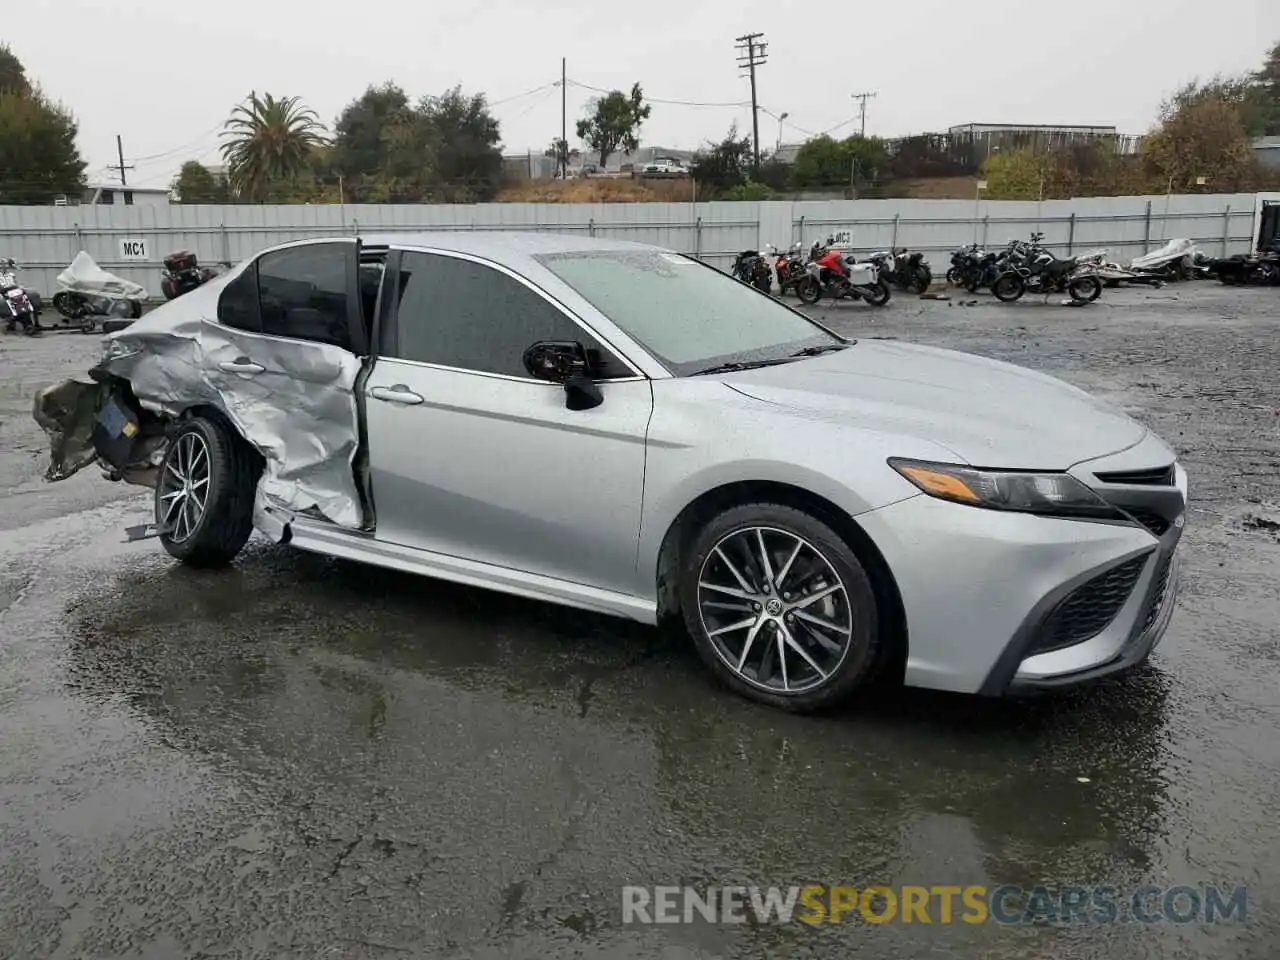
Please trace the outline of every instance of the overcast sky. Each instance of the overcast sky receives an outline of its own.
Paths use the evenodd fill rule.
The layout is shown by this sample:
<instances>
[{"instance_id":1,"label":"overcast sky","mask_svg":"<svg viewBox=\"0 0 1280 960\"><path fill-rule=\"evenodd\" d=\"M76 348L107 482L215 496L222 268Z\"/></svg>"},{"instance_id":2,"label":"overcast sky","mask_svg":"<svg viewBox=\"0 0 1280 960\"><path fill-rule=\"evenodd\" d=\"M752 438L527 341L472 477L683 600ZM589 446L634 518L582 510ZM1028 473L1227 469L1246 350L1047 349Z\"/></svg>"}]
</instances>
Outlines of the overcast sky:
<instances>
[{"instance_id":1,"label":"overcast sky","mask_svg":"<svg viewBox=\"0 0 1280 960\"><path fill-rule=\"evenodd\" d=\"M49 0L21 5L20 29L4 35L33 78L76 113L90 179L101 179L115 160L115 135L122 134L131 183L164 186L186 158L217 163L217 131L233 105L251 90L301 96L328 123L370 84L394 79L414 98L458 85L489 95L509 153L544 148L560 131L559 58L567 56L569 135L593 92L574 83L603 88L628 87L637 79L651 98L717 104L703 107L655 102L641 138L651 145L688 149L723 135L733 120L750 131L749 88L736 69L734 37L763 31L769 60L759 71L759 103L775 115L789 113L781 134L788 143L828 129L840 135L856 131L854 92L877 91L867 113L867 134L892 136L974 122L1117 125L1126 134L1148 129L1163 96L1188 78L1257 68L1269 46L1280 39L1280 0L1162 0L1141 6L1134 0L1075 0L1034 6L919 0L913 4L809 4L738 0L675 3L657 0L488 0L482 3L400 0L355 3L332 0L223 0L205 4L150 0ZM780 134L776 118L760 114L761 144L773 145Z\"/></svg>"}]
</instances>

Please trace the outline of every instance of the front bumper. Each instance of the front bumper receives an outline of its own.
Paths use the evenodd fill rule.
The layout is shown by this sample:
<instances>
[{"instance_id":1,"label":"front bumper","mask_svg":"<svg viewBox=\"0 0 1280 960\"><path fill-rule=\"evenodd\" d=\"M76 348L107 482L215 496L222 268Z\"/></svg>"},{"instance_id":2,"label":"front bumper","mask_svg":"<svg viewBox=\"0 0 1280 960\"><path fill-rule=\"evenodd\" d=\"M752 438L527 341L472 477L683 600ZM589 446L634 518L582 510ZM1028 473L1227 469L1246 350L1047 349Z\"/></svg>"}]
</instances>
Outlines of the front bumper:
<instances>
[{"instance_id":1,"label":"front bumper","mask_svg":"<svg viewBox=\"0 0 1280 960\"><path fill-rule=\"evenodd\" d=\"M881 551L898 584L906 619L908 651L905 678L908 685L996 696L1035 689L1067 686L1123 670L1143 661L1160 641L1170 621L1180 581L1177 548L1185 523L1186 475L1178 466L1173 482L1159 489L1129 483L1112 486L1097 480L1094 472L1133 470L1128 462L1106 457L1107 467L1091 464L1078 473L1144 520L1133 524L1080 521L985 510L944 502L922 495L861 516L859 522Z\"/></svg>"}]
</instances>

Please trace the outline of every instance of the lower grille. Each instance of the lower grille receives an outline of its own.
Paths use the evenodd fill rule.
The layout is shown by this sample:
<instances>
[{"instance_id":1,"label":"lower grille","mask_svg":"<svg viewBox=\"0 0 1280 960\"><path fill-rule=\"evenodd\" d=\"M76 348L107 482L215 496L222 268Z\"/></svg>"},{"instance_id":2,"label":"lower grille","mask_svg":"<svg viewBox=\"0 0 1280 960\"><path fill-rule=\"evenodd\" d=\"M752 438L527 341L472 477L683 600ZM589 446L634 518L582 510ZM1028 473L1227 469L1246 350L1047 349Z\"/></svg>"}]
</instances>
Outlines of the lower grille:
<instances>
[{"instance_id":1,"label":"lower grille","mask_svg":"<svg viewBox=\"0 0 1280 960\"><path fill-rule=\"evenodd\" d=\"M1148 554L1126 562L1095 577L1076 589L1060 602L1044 622L1040 634L1029 653L1044 653L1075 645L1098 635L1112 622L1130 595L1146 563Z\"/></svg>"},{"instance_id":2,"label":"lower grille","mask_svg":"<svg viewBox=\"0 0 1280 960\"><path fill-rule=\"evenodd\" d=\"M1163 606L1168 589L1173 557L1172 554L1163 559L1156 574L1156 586L1146 615L1144 619L1143 633L1150 629L1155 622Z\"/></svg>"},{"instance_id":3,"label":"lower grille","mask_svg":"<svg viewBox=\"0 0 1280 960\"><path fill-rule=\"evenodd\" d=\"M1153 511L1136 508L1124 508L1126 513L1157 537L1163 536L1168 530L1172 524L1171 520Z\"/></svg>"}]
</instances>

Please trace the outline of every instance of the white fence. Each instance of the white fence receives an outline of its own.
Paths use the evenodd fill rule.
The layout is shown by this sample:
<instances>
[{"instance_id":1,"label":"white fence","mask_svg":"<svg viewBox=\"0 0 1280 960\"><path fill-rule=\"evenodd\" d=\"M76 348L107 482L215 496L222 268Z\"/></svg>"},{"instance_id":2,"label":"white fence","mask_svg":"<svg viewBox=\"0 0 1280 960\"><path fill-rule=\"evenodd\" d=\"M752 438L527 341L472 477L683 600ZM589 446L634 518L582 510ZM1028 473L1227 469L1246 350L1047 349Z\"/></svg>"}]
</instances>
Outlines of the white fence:
<instances>
[{"instance_id":1,"label":"white fence","mask_svg":"<svg viewBox=\"0 0 1280 960\"><path fill-rule=\"evenodd\" d=\"M1176 237L1192 237L1211 256L1252 250L1258 197L1251 194L1072 199L1043 201L886 200L613 204L343 205L218 206L178 205L157 208L116 206L0 207L0 256L11 256L22 266L22 282L47 295L56 288L55 275L83 248L106 270L144 285L155 296L159 296L160 264L166 253L192 249L204 264L236 262L269 245L310 236L491 229L575 233L652 243L692 254L725 268L736 252L773 243L782 248L799 239L807 244L837 231L852 231L852 247L865 252L900 245L924 251L941 274L953 249L971 242L998 245L1038 230L1050 247L1065 255L1106 246L1122 262Z\"/></svg>"}]
</instances>

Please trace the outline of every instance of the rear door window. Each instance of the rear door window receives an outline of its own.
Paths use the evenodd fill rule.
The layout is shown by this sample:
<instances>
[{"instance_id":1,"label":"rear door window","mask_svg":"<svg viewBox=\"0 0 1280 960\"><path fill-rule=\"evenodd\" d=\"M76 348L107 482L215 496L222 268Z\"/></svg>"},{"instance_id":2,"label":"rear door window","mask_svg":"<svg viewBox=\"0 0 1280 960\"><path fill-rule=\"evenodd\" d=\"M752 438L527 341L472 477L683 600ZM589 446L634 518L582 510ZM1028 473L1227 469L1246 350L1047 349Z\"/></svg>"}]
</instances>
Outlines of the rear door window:
<instances>
[{"instance_id":1,"label":"rear door window","mask_svg":"<svg viewBox=\"0 0 1280 960\"><path fill-rule=\"evenodd\" d=\"M283 249L263 255L257 263L259 299L262 332L270 335L330 344L348 350L352 349L348 319L347 277L352 254L351 245L343 243L318 243Z\"/></svg>"}]
</instances>

